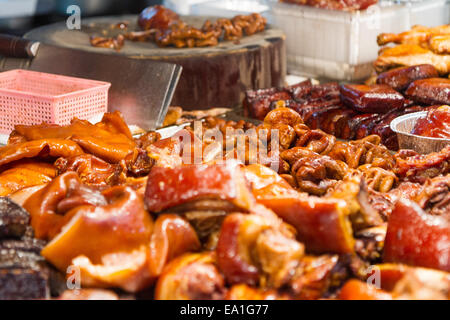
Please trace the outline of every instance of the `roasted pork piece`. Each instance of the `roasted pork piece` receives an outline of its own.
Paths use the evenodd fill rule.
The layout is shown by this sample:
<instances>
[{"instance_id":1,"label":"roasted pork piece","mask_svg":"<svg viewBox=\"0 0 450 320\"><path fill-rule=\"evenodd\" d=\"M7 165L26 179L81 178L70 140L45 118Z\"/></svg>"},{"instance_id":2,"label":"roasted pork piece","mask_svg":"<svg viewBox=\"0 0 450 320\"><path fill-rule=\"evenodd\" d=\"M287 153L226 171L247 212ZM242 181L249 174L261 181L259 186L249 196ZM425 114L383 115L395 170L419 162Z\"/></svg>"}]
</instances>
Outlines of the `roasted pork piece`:
<instances>
[{"instance_id":1,"label":"roasted pork piece","mask_svg":"<svg viewBox=\"0 0 450 320\"><path fill-rule=\"evenodd\" d=\"M4 197L0 197L0 239L7 238L19 238L19 239L25 235L28 226L30 222L30 216L28 212L8 198Z\"/></svg>"},{"instance_id":2,"label":"roasted pork piece","mask_svg":"<svg viewBox=\"0 0 450 320\"><path fill-rule=\"evenodd\" d=\"M384 249L384 261L389 262L404 263L410 265L439 269L448 272L450 271L450 247L449 243L450 235L450 223L448 215L440 216L432 216L423 211L417 204L404 200L400 200L396 205L390 217L386 237Z\"/></svg>"},{"instance_id":3,"label":"roasted pork piece","mask_svg":"<svg viewBox=\"0 0 450 320\"><path fill-rule=\"evenodd\" d=\"M48 162L24 159L17 161L13 161L13 163L5 165L0 171L0 196L7 196L25 187L32 187L44 184L51 181L57 174L56 170L52 164Z\"/></svg>"},{"instance_id":4,"label":"roasted pork piece","mask_svg":"<svg viewBox=\"0 0 450 320\"><path fill-rule=\"evenodd\" d=\"M426 179L436 177L440 175L446 175L450 173L450 145L438 152L425 155L421 155L411 150L400 150L395 156L396 165L394 171L402 180L421 183L425 182Z\"/></svg>"},{"instance_id":5,"label":"roasted pork piece","mask_svg":"<svg viewBox=\"0 0 450 320\"><path fill-rule=\"evenodd\" d=\"M30 237L28 229L30 220L30 216L28 212L8 198L0 197L0 299L44 299L50 297L50 286L51 270L40 253L45 243Z\"/></svg>"},{"instance_id":6,"label":"roasted pork piece","mask_svg":"<svg viewBox=\"0 0 450 320\"><path fill-rule=\"evenodd\" d=\"M151 212L160 212L169 209L177 211L176 207L181 206L193 201L210 199L226 201L232 206L230 210L249 210L251 205L251 195L246 187L244 178L239 168L239 164L230 162L224 165L204 165L200 166L196 165L186 166L174 169L158 167L151 171L148 180L145 199L147 207Z\"/></svg>"},{"instance_id":7,"label":"roasted pork piece","mask_svg":"<svg viewBox=\"0 0 450 320\"><path fill-rule=\"evenodd\" d=\"M403 108L405 101L402 95L387 85L373 85L369 86L365 85L342 85L340 88L341 96L341 100L349 107L359 112L366 113L386 113L389 111Z\"/></svg>"},{"instance_id":8,"label":"roasted pork piece","mask_svg":"<svg viewBox=\"0 0 450 320\"><path fill-rule=\"evenodd\" d=\"M417 80L412 83L408 88L405 93L407 97L420 104L431 105L450 105L450 79L438 78L428 78L430 79Z\"/></svg>"},{"instance_id":9,"label":"roasted pork piece","mask_svg":"<svg viewBox=\"0 0 450 320\"><path fill-rule=\"evenodd\" d=\"M384 72L378 75L377 80L377 84L383 84L388 85L394 89L401 92L407 89L411 83L417 80L431 78L437 78L439 75L437 71L433 65L426 64L407 67L403 67L395 68L391 70Z\"/></svg>"},{"instance_id":10,"label":"roasted pork piece","mask_svg":"<svg viewBox=\"0 0 450 320\"><path fill-rule=\"evenodd\" d=\"M109 188L103 191L82 184L75 172L69 172L59 177L45 188L37 192L24 204L31 212L31 222L38 238L51 240L42 250L42 255L63 273L70 264L81 270L81 281L86 285L102 287L119 287L130 292L138 291L152 284L161 271L166 262L186 251L193 250L199 247L197 236L191 226L181 216L161 215L155 222L145 209L143 199L131 188L123 185ZM103 243L100 247L93 243ZM67 251L69 243L71 249Z\"/></svg>"},{"instance_id":11,"label":"roasted pork piece","mask_svg":"<svg viewBox=\"0 0 450 320\"><path fill-rule=\"evenodd\" d=\"M28 267L18 268L0 268L0 300L20 300L43 299L49 298L48 275L41 270L36 270Z\"/></svg>"},{"instance_id":12,"label":"roasted pork piece","mask_svg":"<svg viewBox=\"0 0 450 320\"><path fill-rule=\"evenodd\" d=\"M188 254L180 257L171 262L165 269L158 281L155 292L155 298L159 300L219 300L224 298L226 292L225 281L217 266L217 259L214 252L210 253L205 252L198 254Z\"/></svg>"}]
</instances>

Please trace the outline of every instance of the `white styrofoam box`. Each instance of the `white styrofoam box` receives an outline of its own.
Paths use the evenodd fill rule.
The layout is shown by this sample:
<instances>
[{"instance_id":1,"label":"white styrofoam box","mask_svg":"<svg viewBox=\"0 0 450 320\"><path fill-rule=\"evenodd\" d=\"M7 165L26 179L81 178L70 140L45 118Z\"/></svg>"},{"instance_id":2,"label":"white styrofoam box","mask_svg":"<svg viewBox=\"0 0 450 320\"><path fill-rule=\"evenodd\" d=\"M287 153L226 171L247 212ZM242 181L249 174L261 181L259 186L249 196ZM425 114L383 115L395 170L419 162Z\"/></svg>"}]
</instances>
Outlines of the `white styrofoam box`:
<instances>
[{"instance_id":1,"label":"white styrofoam box","mask_svg":"<svg viewBox=\"0 0 450 320\"><path fill-rule=\"evenodd\" d=\"M450 0L388 1L383 1L363 11L349 12L335 11L283 3L279 3L278 0L271 0L271 20L274 25L284 30L286 34L288 67L288 73L352 81L367 78L373 72L372 63L377 57L379 49L376 40L378 34L385 32L397 33L409 30L413 25L420 24L427 26L435 26L450 23Z\"/></svg>"},{"instance_id":2,"label":"white styrofoam box","mask_svg":"<svg viewBox=\"0 0 450 320\"><path fill-rule=\"evenodd\" d=\"M267 14L270 8L269 6L262 1L256 0L222 0L220 1L211 1L205 2L192 6L191 10L191 14L195 15L210 16L218 16L227 18L231 18L237 15L244 15L252 13L259 13L263 15Z\"/></svg>"},{"instance_id":3,"label":"white styrofoam box","mask_svg":"<svg viewBox=\"0 0 450 320\"><path fill-rule=\"evenodd\" d=\"M410 25L422 25L432 27L450 23L450 0L420 0L418 1L409 1L405 4L409 7L410 21Z\"/></svg>"},{"instance_id":4,"label":"white styrofoam box","mask_svg":"<svg viewBox=\"0 0 450 320\"><path fill-rule=\"evenodd\" d=\"M0 0L0 18L9 18L24 17L33 16L35 13L38 1L39 0Z\"/></svg>"},{"instance_id":5,"label":"white styrofoam box","mask_svg":"<svg viewBox=\"0 0 450 320\"><path fill-rule=\"evenodd\" d=\"M192 14L191 9L192 11L192 6L198 4L207 2L212 0L164 0L163 3L166 7L171 9L182 15L188 15Z\"/></svg>"},{"instance_id":6,"label":"white styrofoam box","mask_svg":"<svg viewBox=\"0 0 450 320\"><path fill-rule=\"evenodd\" d=\"M379 49L376 40L379 33L386 32L401 32L409 28L408 10L404 5L382 2L363 11L349 12L329 10L283 3L274 0L271 4L272 10L272 23L283 30L286 34L288 65L288 72L295 74L303 74L315 77L322 77L341 80L358 80L369 76L372 71L372 63L376 58Z\"/></svg>"}]
</instances>

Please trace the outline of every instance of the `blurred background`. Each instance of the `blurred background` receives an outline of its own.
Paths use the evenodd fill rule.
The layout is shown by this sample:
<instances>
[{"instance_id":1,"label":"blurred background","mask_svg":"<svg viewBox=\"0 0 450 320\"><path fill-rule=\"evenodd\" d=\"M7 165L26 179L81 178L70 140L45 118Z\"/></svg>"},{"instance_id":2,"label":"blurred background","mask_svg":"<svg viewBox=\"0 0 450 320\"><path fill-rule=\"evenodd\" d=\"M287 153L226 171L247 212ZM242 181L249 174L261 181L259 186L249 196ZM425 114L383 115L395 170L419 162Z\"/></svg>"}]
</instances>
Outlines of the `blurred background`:
<instances>
[{"instance_id":1,"label":"blurred background","mask_svg":"<svg viewBox=\"0 0 450 320\"><path fill-rule=\"evenodd\" d=\"M0 0L0 33L7 33L21 36L34 28L52 23L66 20L69 15L66 9L71 5L79 5L83 17L129 14L137 14L150 5L162 4L182 15L217 16L231 18L240 14L259 13L266 17L271 26L282 30L286 35L287 61L289 75L295 75L351 81L368 78L373 70L373 61L377 58L379 49L376 37L381 33L399 33L410 29L417 24L430 27L450 23L450 0L378 0L377 3L365 10L347 11L328 10L305 5L282 3L278 0ZM326 4L327 0L321 0Z\"/></svg>"},{"instance_id":2,"label":"blurred background","mask_svg":"<svg viewBox=\"0 0 450 320\"><path fill-rule=\"evenodd\" d=\"M129 14L138 14L145 8L150 5L161 4L183 15L193 14L194 15L218 15L226 17L232 17L238 14L247 14L251 12L266 13L269 8L266 4L270 0L154 0L0 0L0 32L14 34L20 36L32 29L47 24L66 20L68 16L66 10L71 5L76 5L80 6L82 17Z\"/></svg>"},{"instance_id":3,"label":"blurred background","mask_svg":"<svg viewBox=\"0 0 450 320\"><path fill-rule=\"evenodd\" d=\"M73 5L78 5L81 9L82 16L86 17L91 16L138 13L147 6L157 4L162 4L163 0L0 0L0 32L21 35L34 28L42 25L65 20L68 15L66 12L68 6Z\"/></svg>"}]
</instances>

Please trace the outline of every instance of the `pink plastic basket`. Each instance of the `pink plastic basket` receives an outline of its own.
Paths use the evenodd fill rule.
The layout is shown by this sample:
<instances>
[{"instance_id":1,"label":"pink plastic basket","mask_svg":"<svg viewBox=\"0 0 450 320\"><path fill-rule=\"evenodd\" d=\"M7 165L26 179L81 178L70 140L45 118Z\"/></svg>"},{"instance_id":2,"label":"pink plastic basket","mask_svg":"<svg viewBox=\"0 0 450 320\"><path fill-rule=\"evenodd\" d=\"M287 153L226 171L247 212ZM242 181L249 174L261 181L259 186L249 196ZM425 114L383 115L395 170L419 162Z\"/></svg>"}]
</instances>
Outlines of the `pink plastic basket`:
<instances>
[{"instance_id":1,"label":"pink plastic basket","mask_svg":"<svg viewBox=\"0 0 450 320\"><path fill-rule=\"evenodd\" d=\"M108 91L111 85L110 83L57 75L25 70L14 70L0 73L0 134L9 134L17 124L30 125L39 124L43 122L62 125L68 125L74 117L87 120L106 112L108 105Z\"/></svg>"}]
</instances>

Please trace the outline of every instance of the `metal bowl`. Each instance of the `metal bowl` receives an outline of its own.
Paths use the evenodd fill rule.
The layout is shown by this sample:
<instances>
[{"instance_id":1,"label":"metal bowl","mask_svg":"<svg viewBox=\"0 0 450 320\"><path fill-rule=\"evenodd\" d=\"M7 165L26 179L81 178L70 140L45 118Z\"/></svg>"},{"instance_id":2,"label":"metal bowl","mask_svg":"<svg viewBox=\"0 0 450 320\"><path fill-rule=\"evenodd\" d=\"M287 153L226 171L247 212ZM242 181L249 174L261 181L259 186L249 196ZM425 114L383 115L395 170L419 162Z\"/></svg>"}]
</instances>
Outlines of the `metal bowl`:
<instances>
[{"instance_id":1,"label":"metal bowl","mask_svg":"<svg viewBox=\"0 0 450 320\"><path fill-rule=\"evenodd\" d=\"M412 131L418 119L423 118L427 116L427 112L425 111L423 112L418 112L401 116L393 120L390 125L392 130L397 133L399 145L400 149L410 149L422 154L428 154L434 152L438 152L448 145L450 145L450 139L436 138L427 137L411 134Z\"/></svg>"}]
</instances>

